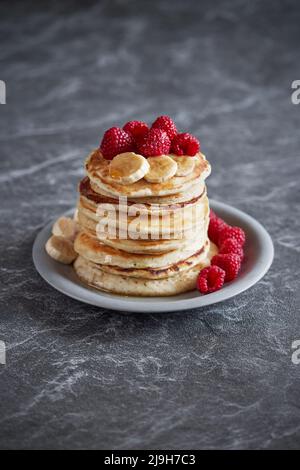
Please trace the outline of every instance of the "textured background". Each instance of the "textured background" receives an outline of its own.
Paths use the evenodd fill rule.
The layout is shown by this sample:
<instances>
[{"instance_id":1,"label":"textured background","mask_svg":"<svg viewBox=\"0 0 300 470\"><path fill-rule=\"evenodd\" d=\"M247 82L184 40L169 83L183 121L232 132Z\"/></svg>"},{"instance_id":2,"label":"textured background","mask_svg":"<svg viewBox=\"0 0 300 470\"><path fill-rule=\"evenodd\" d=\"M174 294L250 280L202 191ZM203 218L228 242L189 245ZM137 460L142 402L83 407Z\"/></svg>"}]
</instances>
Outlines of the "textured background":
<instances>
[{"instance_id":1,"label":"textured background","mask_svg":"<svg viewBox=\"0 0 300 470\"><path fill-rule=\"evenodd\" d=\"M7 82L7 105L0 105L0 242L1 246L0 337L7 345L7 365L0 368L0 447L5 448L170 448L296 448L300 442L300 367L291 363L291 342L300 338L299 287L300 245L299 149L300 107L291 104L291 81L299 79L300 9L298 1L178 1L158 1L48 2L1 2L0 51L0 78ZM70 299L55 291L38 276L32 265L31 251L34 238L44 224L75 204L76 186L82 174L82 163L89 150L97 145L105 129L133 118L151 120L163 113L169 113L182 129L187 129L199 136L214 170L209 180L209 195L243 209L262 222L272 235L276 252L274 264L264 279L247 292L222 304L181 314L138 314L116 313L91 307Z\"/></svg>"}]
</instances>

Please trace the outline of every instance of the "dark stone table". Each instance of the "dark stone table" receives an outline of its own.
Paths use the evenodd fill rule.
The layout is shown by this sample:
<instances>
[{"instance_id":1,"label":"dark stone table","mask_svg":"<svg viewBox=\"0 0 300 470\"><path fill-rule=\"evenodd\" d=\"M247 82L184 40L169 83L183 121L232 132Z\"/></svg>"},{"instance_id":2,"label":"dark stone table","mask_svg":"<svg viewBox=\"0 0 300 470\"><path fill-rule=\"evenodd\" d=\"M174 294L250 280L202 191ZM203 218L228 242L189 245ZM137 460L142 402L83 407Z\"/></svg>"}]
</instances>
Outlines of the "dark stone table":
<instances>
[{"instance_id":1,"label":"dark stone table","mask_svg":"<svg viewBox=\"0 0 300 470\"><path fill-rule=\"evenodd\" d=\"M299 240L300 222L299 188L300 170L300 107L291 102L291 83L299 78L300 8L297 1L266 2L235 0L230 2L190 1L154 1L51 2L1 2L0 50L0 77L7 85L7 105L0 105L0 181L1 305L0 340L6 343L6 366L0 364L0 448L105 448L109 449L298 448L300 441L300 366L292 362L292 342L300 338L299 284L300 248ZM168 113L181 127L198 135L214 170L208 182L210 196L229 203L251 214L264 224L274 240L276 256L272 268L262 281L248 291L222 304L177 314L142 314L118 313L88 306L64 296L47 285L34 270L31 257L32 244L37 233L47 222L75 204L77 184L83 173L83 162L89 150L97 146L104 130L134 118L152 121L157 115Z\"/></svg>"}]
</instances>

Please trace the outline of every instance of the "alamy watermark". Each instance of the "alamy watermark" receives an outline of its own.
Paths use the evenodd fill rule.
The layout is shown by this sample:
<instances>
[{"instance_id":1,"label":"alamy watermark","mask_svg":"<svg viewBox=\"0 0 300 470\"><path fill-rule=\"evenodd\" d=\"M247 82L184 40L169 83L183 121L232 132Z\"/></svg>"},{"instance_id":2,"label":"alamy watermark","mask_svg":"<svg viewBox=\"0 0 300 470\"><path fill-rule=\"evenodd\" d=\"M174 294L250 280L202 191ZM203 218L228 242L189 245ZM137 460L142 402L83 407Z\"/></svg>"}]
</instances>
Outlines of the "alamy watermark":
<instances>
[{"instance_id":1,"label":"alamy watermark","mask_svg":"<svg viewBox=\"0 0 300 470\"><path fill-rule=\"evenodd\" d=\"M292 342L292 346L291 346L294 351L291 358L293 364L298 365L300 364L300 340L296 340Z\"/></svg>"},{"instance_id":2,"label":"alamy watermark","mask_svg":"<svg viewBox=\"0 0 300 470\"><path fill-rule=\"evenodd\" d=\"M291 96L291 100L294 105L296 105L300 104L300 80L294 80L291 85L291 88L295 90L292 94Z\"/></svg>"},{"instance_id":3,"label":"alamy watermark","mask_svg":"<svg viewBox=\"0 0 300 470\"><path fill-rule=\"evenodd\" d=\"M4 341L0 341L0 365L5 365L6 363L6 346Z\"/></svg>"},{"instance_id":4,"label":"alamy watermark","mask_svg":"<svg viewBox=\"0 0 300 470\"><path fill-rule=\"evenodd\" d=\"M6 104L6 85L4 81L2 80L0 80L0 104Z\"/></svg>"},{"instance_id":5,"label":"alamy watermark","mask_svg":"<svg viewBox=\"0 0 300 470\"><path fill-rule=\"evenodd\" d=\"M138 240L143 240L150 239L154 240L161 239L194 239L199 229L199 220L203 220L203 215L205 219L204 223L207 224L209 215L205 209L205 205L197 203L182 207L175 204L165 205L163 209L157 204L146 204L138 203L128 204L127 197L119 197L118 204L104 203L99 203L96 212L96 236L101 240L111 238Z\"/></svg>"}]
</instances>

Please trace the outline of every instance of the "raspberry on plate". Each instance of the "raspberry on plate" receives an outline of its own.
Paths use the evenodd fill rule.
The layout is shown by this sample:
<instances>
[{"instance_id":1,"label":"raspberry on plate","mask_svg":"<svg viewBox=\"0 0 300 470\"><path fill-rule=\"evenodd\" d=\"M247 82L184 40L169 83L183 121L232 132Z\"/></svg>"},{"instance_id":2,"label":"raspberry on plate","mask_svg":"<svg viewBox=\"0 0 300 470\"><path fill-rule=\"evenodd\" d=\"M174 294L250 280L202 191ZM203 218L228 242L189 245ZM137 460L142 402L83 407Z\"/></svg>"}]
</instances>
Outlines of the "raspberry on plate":
<instances>
[{"instance_id":1,"label":"raspberry on plate","mask_svg":"<svg viewBox=\"0 0 300 470\"><path fill-rule=\"evenodd\" d=\"M200 148L200 144L197 138L192 135L188 133L180 133L175 136L172 141L171 146L171 152L179 156L185 155L190 156L194 156L199 152Z\"/></svg>"},{"instance_id":2,"label":"raspberry on plate","mask_svg":"<svg viewBox=\"0 0 300 470\"><path fill-rule=\"evenodd\" d=\"M134 151L134 144L133 137L121 128L116 127L112 127L105 132L100 146L101 151L105 159L111 160L118 154L127 152Z\"/></svg>"},{"instance_id":3,"label":"raspberry on plate","mask_svg":"<svg viewBox=\"0 0 300 470\"><path fill-rule=\"evenodd\" d=\"M227 238L233 238L237 240L241 247L244 245L246 237L244 231L239 227L238 227L227 226L222 229L220 234L219 237L219 242L220 246Z\"/></svg>"},{"instance_id":4,"label":"raspberry on plate","mask_svg":"<svg viewBox=\"0 0 300 470\"><path fill-rule=\"evenodd\" d=\"M145 122L141 121L129 121L123 126L123 130L125 131L132 136L135 141L138 141L145 136L149 129L147 124Z\"/></svg>"},{"instance_id":5,"label":"raspberry on plate","mask_svg":"<svg viewBox=\"0 0 300 470\"><path fill-rule=\"evenodd\" d=\"M138 143L138 150L140 154L146 157L154 156L167 155L169 154L171 142L166 132L160 129L150 129L143 139Z\"/></svg>"},{"instance_id":6,"label":"raspberry on plate","mask_svg":"<svg viewBox=\"0 0 300 470\"><path fill-rule=\"evenodd\" d=\"M217 266L210 266L201 270L198 276L197 283L197 288L202 294L206 294L214 292L218 290L223 286L225 278L225 271Z\"/></svg>"},{"instance_id":7,"label":"raspberry on plate","mask_svg":"<svg viewBox=\"0 0 300 470\"><path fill-rule=\"evenodd\" d=\"M208 232L208 236L210 240L214 243L218 245L219 241L219 236L221 232L227 225L223 220L215 215L210 218Z\"/></svg>"},{"instance_id":8,"label":"raspberry on plate","mask_svg":"<svg viewBox=\"0 0 300 470\"><path fill-rule=\"evenodd\" d=\"M219 254L214 256L211 261L211 265L214 265L219 267L225 271L225 282L231 281L235 279L237 276L239 272L241 265L241 261L240 257L236 254L231 253L233 254Z\"/></svg>"},{"instance_id":9,"label":"raspberry on plate","mask_svg":"<svg viewBox=\"0 0 300 470\"><path fill-rule=\"evenodd\" d=\"M228 254L232 253L238 255L243 261L244 254L243 249L239 242L239 241L234 238L227 238L221 245L220 247L219 254Z\"/></svg>"},{"instance_id":10,"label":"raspberry on plate","mask_svg":"<svg viewBox=\"0 0 300 470\"><path fill-rule=\"evenodd\" d=\"M166 132L171 141L177 134L177 129L173 120L168 116L159 116L153 123L151 127L153 129L160 129Z\"/></svg>"}]
</instances>

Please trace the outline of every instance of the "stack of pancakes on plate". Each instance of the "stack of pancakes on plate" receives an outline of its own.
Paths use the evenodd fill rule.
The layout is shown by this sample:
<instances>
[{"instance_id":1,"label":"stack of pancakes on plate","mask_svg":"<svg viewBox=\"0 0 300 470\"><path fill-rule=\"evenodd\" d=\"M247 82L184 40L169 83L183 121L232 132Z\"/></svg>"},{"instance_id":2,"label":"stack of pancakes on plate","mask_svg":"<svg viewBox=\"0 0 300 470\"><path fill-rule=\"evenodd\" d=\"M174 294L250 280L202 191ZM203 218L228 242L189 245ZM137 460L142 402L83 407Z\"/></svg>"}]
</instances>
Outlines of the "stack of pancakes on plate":
<instances>
[{"instance_id":1,"label":"stack of pancakes on plate","mask_svg":"<svg viewBox=\"0 0 300 470\"><path fill-rule=\"evenodd\" d=\"M75 271L82 281L99 290L125 295L144 296L170 296L195 289L198 272L204 267L210 264L210 260L218 250L209 240L207 234L209 219L209 205L206 192L205 179L210 173L210 166L203 154L199 153L193 158L195 163L192 172L185 176L174 176L162 183L150 183L144 178L130 184L121 184L113 179L109 171L110 161L103 158L100 150L95 150L88 158L86 164L86 176L80 184L80 196L78 204L78 219L80 231L75 241L74 249L79 255L74 264Z\"/></svg>"}]
</instances>

